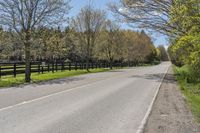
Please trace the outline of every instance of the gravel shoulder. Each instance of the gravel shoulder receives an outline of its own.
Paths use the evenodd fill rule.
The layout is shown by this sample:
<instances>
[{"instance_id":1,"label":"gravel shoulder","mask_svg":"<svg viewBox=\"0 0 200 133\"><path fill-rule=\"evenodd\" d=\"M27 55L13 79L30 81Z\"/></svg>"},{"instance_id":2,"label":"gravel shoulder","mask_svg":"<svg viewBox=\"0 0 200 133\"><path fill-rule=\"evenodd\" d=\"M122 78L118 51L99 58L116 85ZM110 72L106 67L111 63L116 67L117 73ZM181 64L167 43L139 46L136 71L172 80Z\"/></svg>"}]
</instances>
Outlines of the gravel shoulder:
<instances>
[{"instance_id":1,"label":"gravel shoulder","mask_svg":"<svg viewBox=\"0 0 200 133\"><path fill-rule=\"evenodd\" d=\"M149 117L145 128L144 133L200 133L200 125L195 122L194 117L191 112L182 93L181 92L173 75L173 73L172 68L170 68L167 74L161 87L158 95L153 107L153 109Z\"/></svg>"}]
</instances>

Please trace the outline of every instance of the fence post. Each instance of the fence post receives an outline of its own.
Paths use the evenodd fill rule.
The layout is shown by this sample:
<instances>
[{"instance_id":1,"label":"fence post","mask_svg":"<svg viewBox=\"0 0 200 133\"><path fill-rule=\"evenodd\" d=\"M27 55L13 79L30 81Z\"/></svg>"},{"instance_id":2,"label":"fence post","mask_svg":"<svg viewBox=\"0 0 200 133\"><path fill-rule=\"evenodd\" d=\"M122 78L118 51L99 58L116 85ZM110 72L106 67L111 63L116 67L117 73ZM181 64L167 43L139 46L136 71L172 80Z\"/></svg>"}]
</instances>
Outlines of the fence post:
<instances>
[{"instance_id":1,"label":"fence post","mask_svg":"<svg viewBox=\"0 0 200 133\"><path fill-rule=\"evenodd\" d=\"M32 69L31 71L31 65L32 65L30 61L30 76L31 74Z\"/></svg>"},{"instance_id":2,"label":"fence post","mask_svg":"<svg viewBox=\"0 0 200 133\"><path fill-rule=\"evenodd\" d=\"M81 61L81 70L85 69L84 68L83 64L84 65Z\"/></svg>"},{"instance_id":3,"label":"fence post","mask_svg":"<svg viewBox=\"0 0 200 133\"><path fill-rule=\"evenodd\" d=\"M61 71L64 71L65 68L64 63L63 61L62 64Z\"/></svg>"},{"instance_id":4,"label":"fence post","mask_svg":"<svg viewBox=\"0 0 200 133\"><path fill-rule=\"evenodd\" d=\"M97 63L95 61L95 67L97 70Z\"/></svg>"},{"instance_id":5,"label":"fence post","mask_svg":"<svg viewBox=\"0 0 200 133\"><path fill-rule=\"evenodd\" d=\"M92 69L94 69L94 63L92 61Z\"/></svg>"},{"instance_id":6,"label":"fence post","mask_svg":"<svg viewBox=\"0 0 200 133\"><path fill-rule=\"evenodd\" d=\"M50 72L50 66L48 62L48 72Z\"/></svg>"},{"instance_id":7,"label":"fence post","mask_svg":"<svg viewBox=\"0 0 200 133\"><path fill-rule=\"evenodd\" d=\"M40 64L38 64L38 74L40 74Z\"/></svg>"},{"instance_id":8,"label":"fence post","mask_svg":"<svg viewBox=\"0 0 200 133\"><path fill-rule=\"evenodd\" d=\"M77 63L77 70L80 69L80 63Z\"/></svg>"},{"instance_id":9,"label":"fence post","mask_svg":"<svg viewBox=\"0 0 200 133\"><path fill-rule=\"evenodd\" d=\"M56 71L58 71L58 64L56 60Z\"/></svg>"},{"instance_id":10,"label":"fence post","mask_svg":"<svg viewBox=\"0 0 200 133\"><path fill-rule=\"evenodd\" d=\"M81 62L79 62L78 64L79 66L80 71L82 69Z\"/></svg>"},{"instance_id":11,"label":"fence post","mask_svg":"<svg viewBox=\"0 0 200 133\"><path fill-rule=\"evenodd\" d=\"M85 69L85 65L86 64L82 63L82 69Z\"/></svg>"},{"instance_id":12,"label":"fence post","mask_svg":"<svg viewBox=\"0 0 200 133\"><path fill-rule=\"evenodd\" d=\"M75 62L75 69L77 72L77 62Z\"/></svg>"},{"instance_id":13,"label":"fence post","mask_svg":"<svg viewBox=\"0 0 200 133\"><path fill-rule=\"evenodd\" d=\"M0 79L1 77L1 65L0 67Z\"/></svg>"},{"instance_id":14,"label":"fence post","mask_svg":"<svg viewBox=\"0 0 200 133\"><path fill-rule=\"evenodd\" d=\"M71 71L71 62L69 62L69 71Z\"/></svg>"},{"instance_id":15,"label":"fence post","mask_svg":"<svg viewBox=\"0 0 200 133\"><path fill-rule=\"evenodd\" d=\"M52 73L54 73L54 61L52 64Z\"/></svg>"},{"instance_id":16,"label":"fence post","mask_svg":"<svg viewBox=\"0 0 200 133\"><path fill-rule=\"evenodd\" d=\"M13 72L15 78L16 76L16 63L14 63Z\"/></svg>"},{"instance_id":17,"label":"fence post","mask_svg":"<svg viewBox=\"0 0 200 133\"><path fill-rule=\"evenodd\" d=\"M82 71L84 68L84 63L82 63Z\"/></svg>"},{"instance_id":18,"label":"fence post","mask_svg":"<svg viewBox=\"0 0 200 133\"><path fill-rule=\"evenodd\" d=\"M44 72L44 66L42 66L42 75Z\"/></svg>"},{"instance_id":19,"label":"fence post","mask_svg":"<svg viewBox=\"0 0 200 133\"><path fill-rule=\"evenodd\" d=\"M82 62L80 63L81 69L82 71L83 69L83 63Z\"/></svg>"}]
</instances>

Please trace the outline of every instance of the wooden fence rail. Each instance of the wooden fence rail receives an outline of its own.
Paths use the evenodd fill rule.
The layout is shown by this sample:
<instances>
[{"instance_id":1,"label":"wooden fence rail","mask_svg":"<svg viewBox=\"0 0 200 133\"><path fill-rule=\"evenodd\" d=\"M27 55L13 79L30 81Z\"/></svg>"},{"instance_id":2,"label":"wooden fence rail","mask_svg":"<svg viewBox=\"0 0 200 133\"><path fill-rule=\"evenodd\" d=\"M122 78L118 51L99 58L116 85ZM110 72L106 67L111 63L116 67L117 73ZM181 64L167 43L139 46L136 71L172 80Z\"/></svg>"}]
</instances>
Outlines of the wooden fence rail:
<instances>
[{"instance_id":1,"label":"wooden fence rail","mask_svg":"<svg viewBox=\"0 0 200 133\"><path fill-rule=\"evenodd\" d=\"M31 62L31 73L35 73L42 74L46 72L51 72L53 73L58 71L62 71L69 70L67 71L77 70L81 70L86 69L86 63L76 62L55 62L51 63L37 62ZM25 63L21 62L17 62L15 63L0 63L0 79L2 76L6 76L13 75L13 77L15 77L19 74L24 74L25 72ZM89 69L102 68L109 68L110 66L110 64L108 63L102 62L98 62L92 63L94 62L90 63L89 64ZM112 66L115 67L123 67L129 65L126 63L113 63Z\"/></svg>"}]
</instances>

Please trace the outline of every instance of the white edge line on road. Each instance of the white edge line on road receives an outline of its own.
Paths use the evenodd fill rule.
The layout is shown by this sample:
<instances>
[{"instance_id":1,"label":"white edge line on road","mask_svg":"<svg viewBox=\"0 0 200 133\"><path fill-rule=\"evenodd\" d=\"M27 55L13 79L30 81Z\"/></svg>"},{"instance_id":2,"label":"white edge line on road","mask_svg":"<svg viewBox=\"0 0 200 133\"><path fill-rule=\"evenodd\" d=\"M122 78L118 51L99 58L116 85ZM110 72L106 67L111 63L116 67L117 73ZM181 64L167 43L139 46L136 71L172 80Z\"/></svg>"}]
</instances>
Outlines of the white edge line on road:
<instances>
[{"instance_id":1,"label":"white edge line on road","mask_svg":"<svg viewBox=\"0 0 200 133\"><path fill-rule=\"evenodd\" d=\"M0 112L5 110L20 106L26 104L41 100L51 97L57 95L64 93L69 92L73 90L79 89L83 87L87 87L89 85L94 84L100 82L104 80L107 80L105 79L101 80L99 80L95 82L91 83L87 84L89 83L83 85L71 88L66 90L51 94L37 98L32 100L24 101L20 103L13 105L5 107L0 109Z\"/></svg>"},{"instance_id":2,"label":"white edge line on road","mask_svg":"<svg viewBox=\"0 0 200 133\"><path fill-rule=\"evenodd\" d=\"M147 124L148 118L153 108L153 106L157 97L160 90L162 84L167 74L170 67L169 65L168 67L165 72L165 73L162 78L160 83L157 88L157 90L154 97L153 98L153 99L150 105L149 106L147 111L138 129L136 132L137 133L144 133L145 125Z\"/></svg>"},{"instance_id":3,"label":"white edge line on road","mask_svg":"<svg viewBox=\"0 0 200 133\"><path fill-rule=\"evenodd\" d=\"M79 89L83 87L86 87L93 84L106 80L110 79L110 77L108 78L106 78L99 80L96 81L91 83L87 83L80 86L74 87L71 88L66 90L51 94L37 98L32 100L24 101L20 103L13 105L5 107L0 109L0 112L6 110L16 107L27 104L37 101L45 99L50 97L64 93L69 92L73 90ZM121 75L117 76L114 78L119 77L117 78L122 77L125 75Z\"/></svg>"}]
</instances>

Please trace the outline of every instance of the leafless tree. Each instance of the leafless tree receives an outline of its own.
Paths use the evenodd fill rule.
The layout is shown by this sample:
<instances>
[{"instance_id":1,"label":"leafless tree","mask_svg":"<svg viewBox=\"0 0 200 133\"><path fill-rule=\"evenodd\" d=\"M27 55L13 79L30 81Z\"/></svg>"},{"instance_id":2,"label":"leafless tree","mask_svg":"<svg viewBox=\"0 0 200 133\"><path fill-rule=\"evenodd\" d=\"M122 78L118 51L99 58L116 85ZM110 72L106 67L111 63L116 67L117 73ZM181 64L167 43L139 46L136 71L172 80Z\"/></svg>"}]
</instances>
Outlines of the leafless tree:
<instances>
[{"instance_id":1,"label":"leafless tree","mask_svg":"<svg viewBox=\"0 0 200 133\"><path fill-rule=\"evenodd\" d=\"M30 82L30 68L30 55L32 40L32 33L37 26L44 25L50 25L57 24L65 19L68 12L70 8L69 4L70 0L0 0L0 24L8 28L14 29L14 30L18 35L18 36L25 47L25 56L26 68L25 73L26 71L25 78L26 82Z\"/></svg>"},{"instance_id":2,"label":"leafless tree","mask_svg":"<svg viewBox=\"0 0 200 133\"><path fill-rule=\"evenodd\" d=\"M72 26L76 31L79 42L80 46L83 56L85 56L86 60L86 67L89 72L89 62L93 54L93 52L94 46L101 30L103 28L106 18L106 12L98 9L94 9L90 4L86 6L80 11L80 12L72 21Z\"/></svg>"},{"instance_id":3,"label":"leafless tree","mask_svg":"<svg viewBox=\"0 0 200 133\"><path fill-rule=\"evenodd\" d=\"M120 0L120 2L119 4L115 3L110 3L109 6L113 13L117 14L117 16L125 22L129 23L133 23L132 27L133 26L137 26L138 27L150 29L169 36L173 36L173 34L184 34L184 32L178 24L172 23L170 21L170 14L171 8L174 2L173 1L175 0ZM171 33L175 30L174 29L178 30L179 33Z\"/></svg>"}]
</instances>

